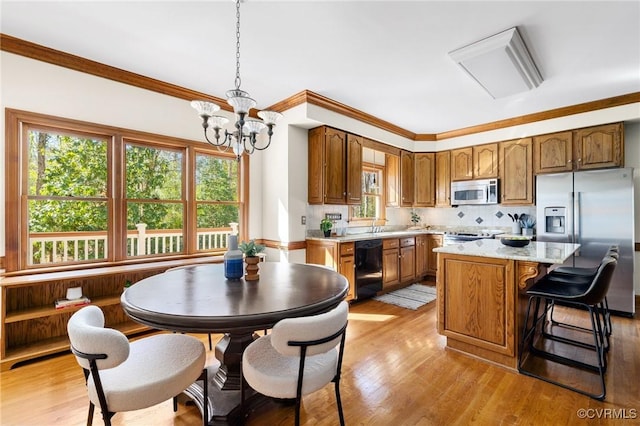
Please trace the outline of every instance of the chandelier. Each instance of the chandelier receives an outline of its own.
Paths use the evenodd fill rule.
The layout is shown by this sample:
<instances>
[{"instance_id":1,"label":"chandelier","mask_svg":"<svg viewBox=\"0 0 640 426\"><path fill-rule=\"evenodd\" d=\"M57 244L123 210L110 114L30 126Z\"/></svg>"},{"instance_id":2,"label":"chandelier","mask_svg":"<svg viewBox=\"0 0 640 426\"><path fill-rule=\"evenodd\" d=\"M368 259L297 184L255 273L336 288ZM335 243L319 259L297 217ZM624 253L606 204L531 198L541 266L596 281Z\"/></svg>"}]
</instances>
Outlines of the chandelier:
<instances>
[{"instance_id":1,"label":"chandelier","mask_svg":"<svg viewBox=\"0 0 640 426\"><path fill-rule=\"evenodd\" d=\"M250 110L256 106L256 101L246 92L240 89L241 82L240 73L240 0L236 0L236 65L235 88L226 92L227 103L233 107L236 116L235 129L231 133L223 127L230 121L225 117L213 114L221 108L217 104L205 101L195 100L191 102L191 106L196 109L202 120L202 125L204 132L204 136L207 142L225 151L232 149L239 162L244 151L251 155L255 150L264 150L270 145L275 123L283 115L274 111L260 111L256 114L263 120L247 118ZM263 146L258 146L258 135L267 128L268 141ZM207 130L212 127L215 141L210 140ZM222 133L224 129L224 138L221 141Z\"/></svg>"}]
</instances>

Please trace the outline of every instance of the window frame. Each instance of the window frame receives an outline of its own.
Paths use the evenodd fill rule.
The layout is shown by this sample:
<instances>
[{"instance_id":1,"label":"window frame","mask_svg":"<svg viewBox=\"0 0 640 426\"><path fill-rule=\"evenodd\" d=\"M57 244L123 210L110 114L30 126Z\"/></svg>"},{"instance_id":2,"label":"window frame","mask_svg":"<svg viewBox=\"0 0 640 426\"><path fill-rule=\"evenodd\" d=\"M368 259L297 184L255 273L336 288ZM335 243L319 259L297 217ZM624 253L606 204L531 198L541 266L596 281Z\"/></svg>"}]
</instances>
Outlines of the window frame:
<instances>
[{"instance_id":1,"label":"window frame","mask_svg":"<svg viewBox=\"0 0 640 426\"><path fill-rule=\"evenodd\" d=\"M154 261L184 259L222 254L222 250L198 251L196 244L195 158L197 152L224 158L235 159L235 154L220 151L207 143L126 129L31 112L6 108L5 113L5 265L7 273L25 271L38 272L89 268L149 262ZM28 127L49 130L60 134L89 135L106 139L108 144L107 153L108 170L107 195L108 223L107 228L108 254L106 259L79 263L73 262L64 263L28 265L29 247L28 210L28 199L25 195L28 190L28 144L27 131ZM181 253L127 257L126 242L127 229L124 164L126 143L140 144L146 146L183 151L182 200L186 210L183 226L183 249ZM245 239L248 234L249 156L244 154L238 168L238 207L239 239Z\"/></svg>"},{"instance_id":2,"label":"window frame","mask_svg":"<svg viewBox=\"0 0 640 426\"><path fill-rule=\"evenodd\" d=\"M362 198L364 201L365 196L378 196L380 200L380 210L376 221L386 221L386 187L385 183L387 178L386 173L386 166L367 162L363 162L361 170L361 174L368 172L379 172L381 177L379 185L380 187L380 194L365 193L363 188L362 194ZM374 218L362 218L353 216L354 208L360 206L349 206L349 211L348 211L350 223L357 224L359 225L365 223L369 225Z\"/></svg>"}]
</instances>

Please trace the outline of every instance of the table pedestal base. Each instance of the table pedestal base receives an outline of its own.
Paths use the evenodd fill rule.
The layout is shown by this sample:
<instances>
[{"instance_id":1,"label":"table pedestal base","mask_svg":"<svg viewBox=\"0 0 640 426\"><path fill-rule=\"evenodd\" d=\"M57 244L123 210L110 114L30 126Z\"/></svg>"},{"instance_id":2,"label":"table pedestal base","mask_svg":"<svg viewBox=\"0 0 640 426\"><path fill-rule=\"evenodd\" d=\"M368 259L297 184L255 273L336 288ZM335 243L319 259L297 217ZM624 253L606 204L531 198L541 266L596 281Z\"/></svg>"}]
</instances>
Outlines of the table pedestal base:
<instances>
[{"instance_id":1,"label":"table pedestal base","mask_svg":"<svg viewBox=\"0 0 640 426\"><path fill-rule=\"evenodd\" d=\"M215 349L215 357L220 361L220 365L215 374L215 381L219 389L224 390L236 390L240 389L240 376L241 360L244 349L258 337L257 335L252 332L244 333L226 333L217 343Z\"/></svg>"},{"instance_id":2,"label":"table pedestal base","mask_svg":"<svg viewBox=\"0 0 640 426\"><path fill-rule=\"evenodd\" d=\"M256 392L248 386L245 390L245 412L243 412L241 404L241 390L222 390L218 387L216 378L218 366L217 363L207 367L208 387L207 409L209 420L205 423L210 426L233 425L243 425L247 413L251 412L279 402L287 404L295 404L295 400L276 400L265 396ZM184 403L191 401L200 411L202 415L204 412L204 400L203 381L199 380L186 389L179 397L179 402Z\"/></svg>"}]
</instances>

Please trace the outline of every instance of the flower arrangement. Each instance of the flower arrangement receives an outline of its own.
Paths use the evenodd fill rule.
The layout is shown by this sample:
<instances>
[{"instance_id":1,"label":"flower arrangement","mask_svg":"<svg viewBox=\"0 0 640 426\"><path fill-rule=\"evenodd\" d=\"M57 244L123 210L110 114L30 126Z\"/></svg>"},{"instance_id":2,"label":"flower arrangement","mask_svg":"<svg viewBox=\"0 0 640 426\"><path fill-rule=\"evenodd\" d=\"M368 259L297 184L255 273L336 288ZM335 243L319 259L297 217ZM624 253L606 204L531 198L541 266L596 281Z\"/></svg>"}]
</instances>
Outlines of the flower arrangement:
<instances>
[{"instance_id":1,"label":"flower arrangement","mask_svg":"<svg viewBox=\"0 0 640 426\"><path fill-rule=\"evenodd\" d=\"M238 249L247 257L256 257L258 253L261 253L265 247L261 245L255 243L255 240L251 240L248 242L243 242L238 245Z\"/></svg>"}]
</instances>

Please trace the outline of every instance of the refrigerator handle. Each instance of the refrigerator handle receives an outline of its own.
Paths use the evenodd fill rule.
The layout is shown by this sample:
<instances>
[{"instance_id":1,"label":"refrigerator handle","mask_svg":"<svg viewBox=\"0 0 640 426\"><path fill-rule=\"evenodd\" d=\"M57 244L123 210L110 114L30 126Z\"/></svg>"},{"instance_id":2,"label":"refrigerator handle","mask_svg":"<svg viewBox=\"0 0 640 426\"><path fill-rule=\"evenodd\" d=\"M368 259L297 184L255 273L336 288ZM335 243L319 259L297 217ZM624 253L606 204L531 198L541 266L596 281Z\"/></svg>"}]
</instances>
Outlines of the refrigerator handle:
<instances>
[{"instance_id":1,"label":"refrigerator handle","mask_svg":"<svg viewBox=\"0 0 640 426\"><path fill-rule=\"evenodd\" d=\"M574 231L573 229L574 237L574 243L581 244L581 230L580 226L581 216L581 192L575 192L574 195L574 204L573 215ZM580 256L580 248L573 254L576 256Z\"/></svg>"}]
</instances>

